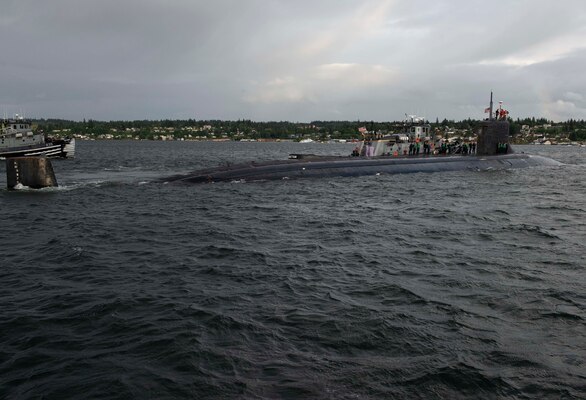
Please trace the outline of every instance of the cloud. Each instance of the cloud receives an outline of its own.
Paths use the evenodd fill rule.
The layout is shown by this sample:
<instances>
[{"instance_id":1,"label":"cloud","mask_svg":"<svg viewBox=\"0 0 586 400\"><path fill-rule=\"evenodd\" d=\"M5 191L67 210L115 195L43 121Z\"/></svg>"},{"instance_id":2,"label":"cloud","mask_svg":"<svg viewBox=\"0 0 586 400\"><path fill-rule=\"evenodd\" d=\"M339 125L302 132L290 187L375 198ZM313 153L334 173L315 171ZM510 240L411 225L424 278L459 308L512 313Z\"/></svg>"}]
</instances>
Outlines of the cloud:
<instances>
[{"instance_id":1,"label":"cloud","mask_svg":"<svg viewBox=\"0 0 586 400\"><path fill-rule=\"evenodd\" d=\"M522 51L505 55L505 56L489 60L482 60L480 64L498 64L517 67L523 67L539 63L555 61L568 56L579 50L586 49L586 43L583 41L586 36L586 30L581 30L580 32L556 37L548 39L530 46Z\"/></svg>"},{"instance_id":2,"label":"cloud","mask_svg":"<svg viewBox=\"0 0 586 400\"><path fill-rule=\"evenodd\" d=\"M289 102L312 101L311 96L303 86L301 82L292 77L286 77L282 78L275 78L263 84L255 85L257 88L254 94L244 96L244 100L251 103L266 103Z\"/></svg>"},{"instance_id":3,"label":"cloud","mask_svg":"<svg viewBox=\"0 0 586 400\"><path fill-rule=\"evenodd\" d=\"M361 0L259 0L173 1L153 0L54 0L50 4L31 0L4 0L0 17L0 50L5 56L0 59L0 107L8 111L26 109L28 114L49 117L116 119L183 117L309 120L333 118L389 120L416 113L433 118L482 118L488 92L492 90L506 101L513 117L551 115L586 118L584 107L586 50L582 38L586 36L586 13L581 0L566 0L563 5L542 0L520 0L503 4L489 4L480 0Z\"/></svg>"},{"instance_id":4,"label":"cloud","mask_svg":"<svg viewBox=\"0 0 586 400\"><path fill-rule=\"evenodd\" d=\"M334 63L320 65L304 71L301 76L291 77L274 78L264 83L255 83L252 89L253 93L245 96L244 100L250 103L290 103L307 102L316 104L323 100L331 102L336 99L345 100L354 97L363 97L373 88L391 84L396 75L392 70L380 65L369 65L349 63Z\"/></svg>"},{"instance_id":5,"label":"cloud","mask_svg":"<svg viewBox=\"0 0 586 400\"><path fill-rule=\"evenodd\" d=\"M578 107L574 102L559 99L549 103L543 103L543 117L553 120L566 120L572 118L576 115L582 115L586 112L586 108L582 107Z\"/></svg>"},{"instance_id":6,"label":"cloud","mask_svg":"<svg viewBox=\"0 0 586 400\"><path fill-rule=\"evenodd\" d=\"M584 95L583 95L579 93L570 92L566 92L564 96L567 100L574 101L584 101Z\"/></svg>"}]
</instances>

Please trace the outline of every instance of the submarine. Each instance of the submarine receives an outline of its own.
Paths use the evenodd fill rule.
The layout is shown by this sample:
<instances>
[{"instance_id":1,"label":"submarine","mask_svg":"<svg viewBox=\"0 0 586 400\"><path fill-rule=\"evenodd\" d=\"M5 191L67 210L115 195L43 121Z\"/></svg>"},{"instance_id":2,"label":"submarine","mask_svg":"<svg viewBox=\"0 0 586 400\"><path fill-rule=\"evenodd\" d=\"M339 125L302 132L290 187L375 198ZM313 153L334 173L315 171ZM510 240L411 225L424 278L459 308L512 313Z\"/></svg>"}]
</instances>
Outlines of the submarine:
<instances>
[{"instance_id":1,"label":"submarine","mask_svg":"<svg viewBox=\"0 0 586 400\"><path fill-rule=\"evenodd\" d=\"M544 166L558 166L563 164L547 157L522 153L515 153L510 144L508 112L502 108L502 101L493 116L493 103L491 92L490 107L486 109L490 116L482 122L476 143L457 145L448 144L445 140L437 147L430 136L430 125L412 115L403 133L383 137L360 128L364 139L350 156L326 156L307 154L290 154L289 159L260 162L252 162L205 169L182 175L176 175L163 179L163 183L188 184L241 181L283 180L305 178L361 176L406 173L456 171L477 171L500 170Z\"/></svg>"}]
</instances>

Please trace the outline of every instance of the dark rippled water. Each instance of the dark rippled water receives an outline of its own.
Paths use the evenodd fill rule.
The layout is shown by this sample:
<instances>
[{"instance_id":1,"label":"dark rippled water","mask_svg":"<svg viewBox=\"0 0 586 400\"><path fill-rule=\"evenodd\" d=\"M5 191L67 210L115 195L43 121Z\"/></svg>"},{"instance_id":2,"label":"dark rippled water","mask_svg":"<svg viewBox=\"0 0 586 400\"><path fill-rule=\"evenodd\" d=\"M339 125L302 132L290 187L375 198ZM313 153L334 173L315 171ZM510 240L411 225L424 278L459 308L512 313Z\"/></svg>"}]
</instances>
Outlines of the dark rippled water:
<instances>
[{"instance_id":1,"label":"dark rippled water","mask_svg":"<svg viewBox=\"0 0 586 400\"><path fill-rule=\"evenodd\" d=\"M76 160L53 161L61 188L37 191L0 192L0 399L125 398L270 399L441 398L586 398L586 148L550 146L520 148L564 161L565 166L496 172L461 172L208 185L184 187L150 183L153 179L225 162L286 157L289 152L349 153L349 145L266 143L80 142ZM0 166L0 187L5 188L5 165Z\"/></svg>"}]
</instances>

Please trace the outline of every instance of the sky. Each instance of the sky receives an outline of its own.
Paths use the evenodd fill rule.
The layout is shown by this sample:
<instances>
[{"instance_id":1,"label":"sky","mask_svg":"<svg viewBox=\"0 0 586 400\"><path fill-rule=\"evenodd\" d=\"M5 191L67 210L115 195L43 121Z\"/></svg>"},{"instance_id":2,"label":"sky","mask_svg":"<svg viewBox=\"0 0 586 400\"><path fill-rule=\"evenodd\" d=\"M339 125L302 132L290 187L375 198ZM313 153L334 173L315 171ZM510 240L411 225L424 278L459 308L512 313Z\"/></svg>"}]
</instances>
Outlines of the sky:
<instances>
[{"instance_id":1,"label":"sky","mask_svg":"<svg viewBox=\"0 0 586 400\"><path fill-rule=\"evenodd\" d=\"M151 119L206 119L309 122L319 120L397 121L409 114L434 119L482 119L492 90L495 102L502 101L512 118L542 117L556 121L586 118L586 0L515 0L490 2L475 0L36 0L0 0L0 111L10 116L18 111L34 118L118 120Z\"/></svg>"}]
</instances>

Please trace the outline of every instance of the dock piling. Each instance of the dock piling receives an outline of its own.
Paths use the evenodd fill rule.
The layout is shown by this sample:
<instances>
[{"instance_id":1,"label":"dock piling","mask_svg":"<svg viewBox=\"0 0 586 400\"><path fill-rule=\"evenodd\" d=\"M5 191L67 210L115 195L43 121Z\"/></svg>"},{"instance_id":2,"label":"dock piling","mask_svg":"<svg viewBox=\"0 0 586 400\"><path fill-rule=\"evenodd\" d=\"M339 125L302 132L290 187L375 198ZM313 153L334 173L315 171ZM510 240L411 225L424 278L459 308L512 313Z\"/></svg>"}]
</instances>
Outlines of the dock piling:
<instances>
[{"instance_id":1,"label":"dock piling","mask_svg":"<svg viewBox=\"0 0 586 400\"><path fill-rule=\"evenodd\" d=\"M15 189L19 184L30 188L37 189L48 187L57 187L57 182L52 165L49 159L45 157L16 157L6 159L7 185L8 189Z\"/></svg>"}]
</instances>

